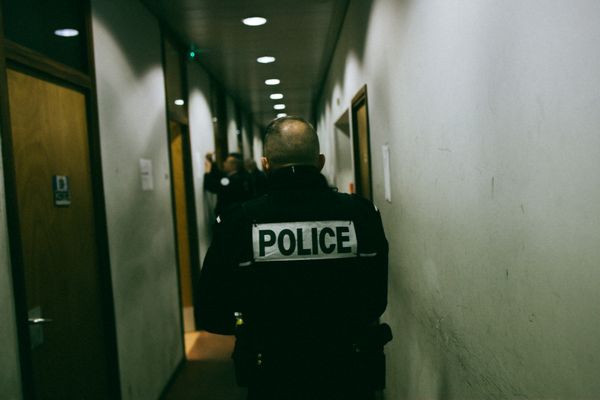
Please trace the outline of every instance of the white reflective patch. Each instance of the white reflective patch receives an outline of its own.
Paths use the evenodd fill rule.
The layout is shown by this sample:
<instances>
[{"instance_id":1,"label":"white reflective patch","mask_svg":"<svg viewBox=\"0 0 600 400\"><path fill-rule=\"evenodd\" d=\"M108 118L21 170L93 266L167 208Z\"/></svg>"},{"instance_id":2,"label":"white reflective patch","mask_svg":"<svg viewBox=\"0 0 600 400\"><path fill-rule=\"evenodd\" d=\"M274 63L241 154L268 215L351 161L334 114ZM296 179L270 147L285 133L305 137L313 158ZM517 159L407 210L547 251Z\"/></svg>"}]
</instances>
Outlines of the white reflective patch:
<instances>
[{"instance_id":1,"label":"white reflective patch","mask_svg":"<svg viewBox=\"0 0 600 400\"><path fill-rule=\"evenodd\" d=\"M285 261L342 258L357 257L357 239L354 225L352 221L308 221L304 222L294 222L255 224L252 231L254 258L256 262Z\"/></svg>"},{"instance_id":2,"label":"white reflective patch","mask_svg":"<svg viewBox=\"0 0 600 400\"><path fill-rule=\"evenodd\" d=\"M224 177L220 180L220 184L223 186L227 186L231 183L230 182L229 178L225 177Z\"/></svg>"}]
</instances>

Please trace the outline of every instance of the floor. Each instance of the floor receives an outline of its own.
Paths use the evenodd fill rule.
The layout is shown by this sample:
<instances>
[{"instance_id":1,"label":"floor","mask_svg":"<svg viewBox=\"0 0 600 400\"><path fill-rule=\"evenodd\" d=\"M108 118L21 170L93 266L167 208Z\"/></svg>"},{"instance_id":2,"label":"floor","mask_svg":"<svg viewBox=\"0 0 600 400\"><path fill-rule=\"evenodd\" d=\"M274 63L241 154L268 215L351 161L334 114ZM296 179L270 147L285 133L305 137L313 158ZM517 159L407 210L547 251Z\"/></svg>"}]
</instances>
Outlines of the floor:
<instances>
[{"instance_id":1,"label":"floor","mask_svg":"<svg viewBox=\"0 0 600 400\"><path fill-rule=\"evenodd\" d=\"M192 332L185 335L186 352L188 361L176 378L173 384L163 399L168 400L245 400L246 390L236 386L231 354L235 337L210 334L206 332Z\"/></svg>"},{"instance_id":2,"label":"floor","mask_svg":"<svg viewBox=\"0 0 600 400\"><path fill-rule=\"evenodd\" d=\"M246 400L246 390L236 386L231 355L235 340L233 336L226 336L211 334L203 331L186 333L185 338L186 355L188 361L178 374L173 384L161 400ZM383 399L382 392L377 392L375 399L379 400Z\"/></svg>"}]
</instances>

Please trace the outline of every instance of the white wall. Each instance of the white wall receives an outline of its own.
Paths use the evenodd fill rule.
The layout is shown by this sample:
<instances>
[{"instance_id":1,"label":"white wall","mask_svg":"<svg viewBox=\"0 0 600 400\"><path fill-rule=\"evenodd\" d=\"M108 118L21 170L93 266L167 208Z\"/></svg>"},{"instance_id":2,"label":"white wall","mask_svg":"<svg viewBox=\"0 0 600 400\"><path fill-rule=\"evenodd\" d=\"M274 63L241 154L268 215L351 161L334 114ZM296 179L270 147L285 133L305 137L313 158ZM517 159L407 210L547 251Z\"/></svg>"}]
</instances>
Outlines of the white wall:
<instances>
[{"instance_id":1,"label":"white wall","mask_svg":"<svg viewBox=\"0 0 600 400\"><path fill-rule=\"evenodd\" d=\"M262 170L262 166L260 160L263 155L263 144L262 139L261 130L257 125L253 125L252 137L253 143L253 147L252 145L253 152L252 156L257 163L258 168Z\"/></svg>"},{"instance_id":2,"label":"white wall","mask_svg":"<svg viewBox=\"0 0 600 400\"><path fill-rule=\"evenodd\" d=\"M253 141L253 133L252 131L253 127L252 123L248 119L247 115L244 112L242 119L242 128L241 137L243 145L243 156L244 160L253 158L253 153L254 151L253 146L254 142Z\"/></svg>"},{"instance_id":3,"label":"white wall","mask_svg":"<svg viewBox=\"0 0 600 400\"><path fill-rule=\"evenodd\" d=\"M332 140L334 144L335 151L330 152L330 159L327 163L334 168L333 181L333 185L337 187L338 191L347 193L351 192L350 186L354 185L353 150L352 139L350 135L350 129L349 112L343 114L341 118L336 121L336 125L333 131L333 136Z\"/></svg>"},{"instance_id":4,"label":"white wall","mask_svg":"<svg viewBox=\"0 0 600 400\"><path fill-rule=\"evenodd\" d=\"M594 0L550 1L532 0L478 1L446 0L352 0L326 87L318 126L326 151L333 152L334 123L363 84L368 87L375 203L381 208L390 245L389 306L385 318L394 328L395 338L388 348L388 399L465 399L528 398L579 399L600 397L600 344L600 290L600 223L600 73L600 3ZM392 204L384 202L381 145L389 142L392 168Z\"/></svg>"},{"instance_id":5,"label":"white wall","mask_svg":"<svg viewBox=\"0 0 600 400\"><path fill-rule=\"evenodd\" d=\"M0 147L0 372L0 391L3 399L12 400L22 399L20 376L20 369L17 338L12 281L8 234L6 222L6 209L5 205L4 176L1 153Z\"/></svg>"},{"instance_id":6,"label":"white wall","mask_svg":"<svg viewBox=\"0 0 600 400\"><path fill-rule=\"evenodd\" d=\"M226 103L227 123L226 121L227 131L228 149L229 153L234 152L239 152L240 149L239 146L238 138L241 134L236 122L236 104L230 96L226 96Z\"/></svg>"},{"instance_id":7,"label":"white wall","mask_svg":"<svg viewBox=\"0 0 600 400\"><path fill-rule=\"evenodd\" d=\"M109 241L110 259L112 272L122 393L124 399L148 399L157 398L183 357L182 335L178 291L176 257L170 186L165 96L161 54L161 40L158 23L139 2L132 0L118 1L92 0L94 45L97 80L101 145ZM152 160L154 190L142 192L139 159Z\"/></svg>"},{"instance_id":8,"label":"white wall","mask_svg":"<svg viewBox=\"0 0 600 400\"><path fill-rule=\"evenodd\" d=\"M208 74L196 63L190 63L187 70L189 99L188 104L190 138L192 155L194 160L193 170L197 218L201 261L203 261L207 249L210 244L214 219L215 196L209 192L203 190L204 168L204 159L206 154L214 152L215 147L214 138L213 116L210 105L211 82Z\"/></svg>"}]
</instances>

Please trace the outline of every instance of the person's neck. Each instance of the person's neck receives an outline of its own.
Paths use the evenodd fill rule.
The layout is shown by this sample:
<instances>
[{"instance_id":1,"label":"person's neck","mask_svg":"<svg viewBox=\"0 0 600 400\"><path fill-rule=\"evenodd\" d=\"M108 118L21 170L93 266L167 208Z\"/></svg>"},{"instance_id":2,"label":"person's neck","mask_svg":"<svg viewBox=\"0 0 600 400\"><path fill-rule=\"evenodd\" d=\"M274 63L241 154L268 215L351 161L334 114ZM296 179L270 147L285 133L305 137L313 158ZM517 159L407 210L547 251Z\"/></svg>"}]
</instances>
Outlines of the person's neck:
<instances>
[{"instance_id":1,"label":"person's neck","mask_svg":"<svg viewBox=\"0 0 600 400\"><path fill-rule=\"evenodd\" d=\"M292 168L292 169L296 168L305 169L312 169L310 168L318 169L316 165L311 164L293 163L286 163L284 164L278 164L272 165L271 170L272 171L280 170L288 168Z\"/></svg>"},{"instance_id":2,"label":"person's neck","mask_svg":"<svg viewBox=\"0 0 600 400\"><path fill-rule=\"evenodd\" d=\"M289 165L275 168L268 171L268 175L282 177L280 176L305 175L320 175L320 172L318 168L312 165L300 164L291 164Z\"/></svg>"}]
</instances>

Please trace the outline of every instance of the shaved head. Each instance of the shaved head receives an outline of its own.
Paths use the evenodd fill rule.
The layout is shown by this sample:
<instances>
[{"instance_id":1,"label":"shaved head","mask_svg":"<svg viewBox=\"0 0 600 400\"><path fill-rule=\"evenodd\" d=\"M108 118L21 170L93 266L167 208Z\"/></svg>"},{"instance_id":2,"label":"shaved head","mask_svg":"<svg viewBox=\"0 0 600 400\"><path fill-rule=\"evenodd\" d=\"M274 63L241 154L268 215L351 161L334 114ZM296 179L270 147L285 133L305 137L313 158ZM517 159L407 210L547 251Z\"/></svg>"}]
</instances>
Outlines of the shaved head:
<instances>
[{"instance_id":1,"label":"shaved head","mask_svg":"<svg viewBox=\"0 0 600 400\"><path fill-rule=\"evenodd\" d=\"M302 117L288 116L273 120L267 127L264 142L264 158L263 163L268 162L267 170L292 165L307 165L314 166L320 169L324 160L320 154L319 143L318 136L312 125Z\"/></svg>"}]
</instances>

